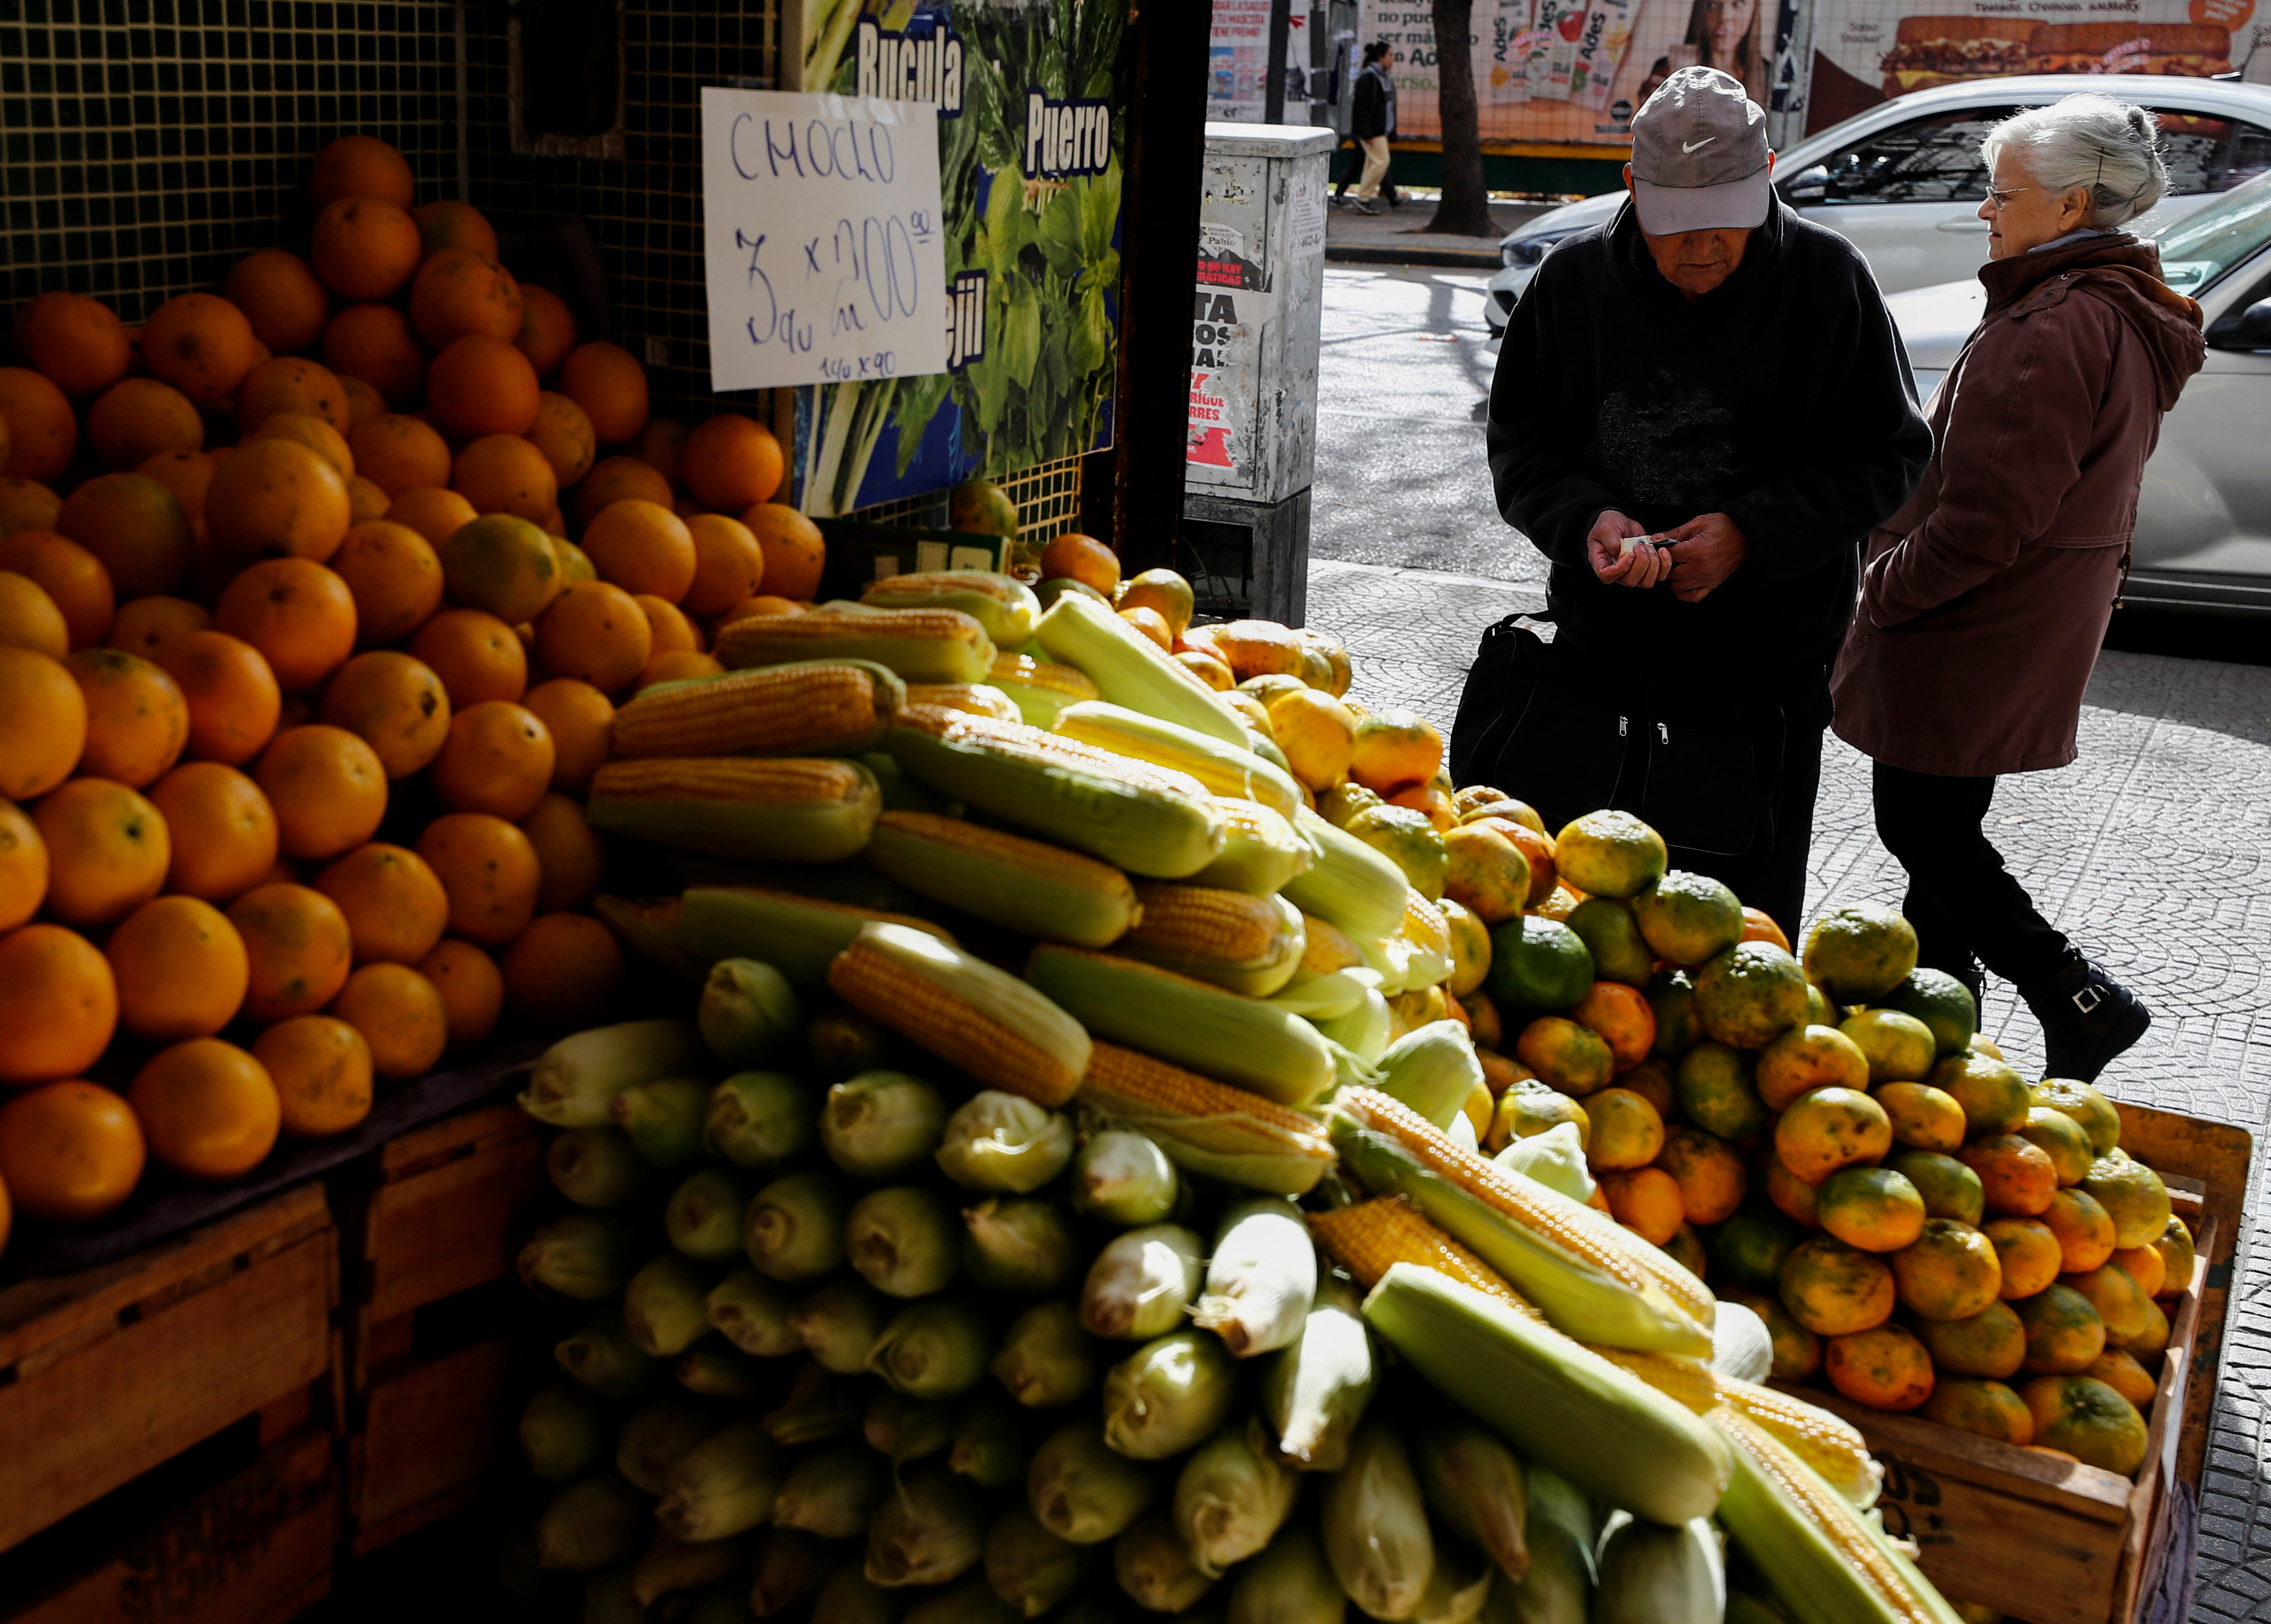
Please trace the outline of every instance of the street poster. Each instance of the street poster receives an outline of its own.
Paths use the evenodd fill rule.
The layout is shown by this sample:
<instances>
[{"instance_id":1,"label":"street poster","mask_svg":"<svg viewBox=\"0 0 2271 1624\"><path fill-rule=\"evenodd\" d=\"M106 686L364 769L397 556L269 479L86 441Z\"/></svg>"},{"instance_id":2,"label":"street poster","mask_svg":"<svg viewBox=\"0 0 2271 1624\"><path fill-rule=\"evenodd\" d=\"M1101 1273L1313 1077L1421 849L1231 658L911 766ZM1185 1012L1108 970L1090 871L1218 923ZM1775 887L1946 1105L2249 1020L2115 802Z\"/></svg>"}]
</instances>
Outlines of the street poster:
<instances>
[{"instance_id":1,"label":"street poster","mask_svg":"<svg viewBox=\"0 0 2271 1624\"><path fill-rule=\"evenodd\" d=\"M1266 116L1269 49L1273 0L1215 0L1212 7L1207 117L1217 121L1262 122Z\"/></svg>"}]
</instances>

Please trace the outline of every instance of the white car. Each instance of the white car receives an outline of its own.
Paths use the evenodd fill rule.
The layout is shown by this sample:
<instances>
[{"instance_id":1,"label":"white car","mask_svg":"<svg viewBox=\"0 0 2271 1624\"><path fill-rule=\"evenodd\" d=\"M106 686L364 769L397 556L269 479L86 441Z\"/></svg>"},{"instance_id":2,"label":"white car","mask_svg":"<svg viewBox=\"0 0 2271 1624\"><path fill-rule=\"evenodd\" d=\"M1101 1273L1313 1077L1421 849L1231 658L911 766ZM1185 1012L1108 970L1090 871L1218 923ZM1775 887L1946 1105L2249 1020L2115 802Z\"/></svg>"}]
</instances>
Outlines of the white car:
<instances>
[{"instance_id":1,"label":"white car","mask_svg":"<svg viewBox=\"0 0 2271 1624\"><path fill-rule=\"evenodd\" d=\"M1979 155L1979 142L1992 125L2019 109L2085 91L2111 93L2148 108L2160 116L2171 176L2170 194L2136 225L2141 235L2168 224L2271 168L2271 86L2163 75L2091 76L2044 75L1974 80L1925 90L1884 102L1776 154L1776 189L1802 216L1844 234L1861 249L1887 294L1969 276L1985 258L1987 224L1976 217L1989 175ZM1489 282L1485 316L1493 339L1502 333L1515 302L1552 244L1613 217L1626 195L1619 190L1538 215L1500 241L1502 268Z\"/></svg>"},{"instance_id":2,"label":"white car","mask_svg":"<svg viewBox=\"0 0 2271 1624\"><path fill-rule=\"evenodd\" d=\"M2168 282L2202 304L2208 346L2204 363L2163 424L2157 447L2144 473L2126 602L2141 607L2228 610L2271 615L2271 175L2266 174L2215 198L2155 233ZM1887 301L1909 354L1919 395L1926 399L1943 379L1982 315L1985 292L1976 276L1895 294Z\"/></svg>"}]
</instances>

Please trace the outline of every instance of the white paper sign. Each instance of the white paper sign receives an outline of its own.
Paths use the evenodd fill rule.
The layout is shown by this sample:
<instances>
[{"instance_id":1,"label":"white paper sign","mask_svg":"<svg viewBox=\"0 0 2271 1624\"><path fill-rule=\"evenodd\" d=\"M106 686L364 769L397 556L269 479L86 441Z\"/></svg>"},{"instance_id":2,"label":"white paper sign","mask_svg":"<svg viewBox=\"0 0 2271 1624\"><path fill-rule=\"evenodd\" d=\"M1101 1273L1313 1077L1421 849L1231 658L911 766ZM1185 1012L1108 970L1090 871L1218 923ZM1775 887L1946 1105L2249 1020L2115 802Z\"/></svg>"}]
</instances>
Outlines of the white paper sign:
<instances>
[{"instance_id":1,"label":"white paper sign","mask_svg":"<svg viewBox=\"0 0 2271 1624\"><path fill-rule=\"evenodd\" d=\"M712 388L726 391L888 378L947 371L950 302L945 287L936 108L929 103L706 87L702 92L706 257Z\"/></svg>"}]
</instances>

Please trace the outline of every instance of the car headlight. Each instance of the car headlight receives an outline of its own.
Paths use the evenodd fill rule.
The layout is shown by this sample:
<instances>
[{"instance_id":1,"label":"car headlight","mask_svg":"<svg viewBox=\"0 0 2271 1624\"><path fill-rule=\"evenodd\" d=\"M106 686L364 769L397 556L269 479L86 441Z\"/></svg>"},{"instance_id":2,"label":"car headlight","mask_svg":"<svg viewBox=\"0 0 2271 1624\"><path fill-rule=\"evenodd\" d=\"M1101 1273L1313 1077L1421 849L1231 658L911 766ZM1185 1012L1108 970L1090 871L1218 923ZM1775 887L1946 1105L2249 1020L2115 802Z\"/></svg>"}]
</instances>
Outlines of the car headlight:
<instances>
[{"instance_id":1,"label":"car headlight","mask_svg":"<svg viewBox=\"0 0 2271 1624\"><path fill-rule=\"evenodd\" d=\"M1502 263L1508 267L1535 267L1551 248L1575 233L1572 231L1563 231L1516 239L1501 246Z\"/></svg>"}]
</instances>

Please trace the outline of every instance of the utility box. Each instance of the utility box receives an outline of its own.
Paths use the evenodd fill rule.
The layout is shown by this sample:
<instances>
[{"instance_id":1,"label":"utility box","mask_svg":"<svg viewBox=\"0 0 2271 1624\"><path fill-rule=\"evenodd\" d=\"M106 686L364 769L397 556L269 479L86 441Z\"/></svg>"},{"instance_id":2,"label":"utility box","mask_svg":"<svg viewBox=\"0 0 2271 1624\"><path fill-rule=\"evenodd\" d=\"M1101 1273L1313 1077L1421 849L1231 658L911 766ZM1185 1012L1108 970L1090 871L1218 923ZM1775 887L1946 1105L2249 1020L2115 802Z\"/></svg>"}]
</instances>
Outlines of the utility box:
<instances>
[{"instance_id":1,"label":"utility box","mask_svg":"<svg viewBox=\"0 0 2271 1624\"><path fill-rule=\"evenodd\" d=\"M1299 625L1304 621L1309 488L1313 482L1329 166L1337 137L1314 126L1208 123L1195 298L1184 515L1191 577L1202 613L1254 615Z\"/></svg>"}]
</instances>

